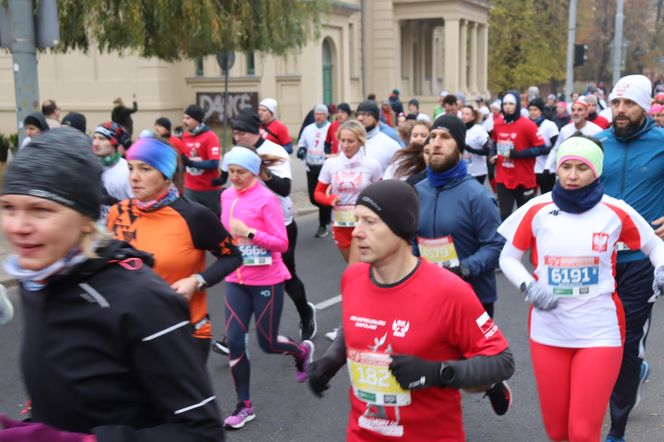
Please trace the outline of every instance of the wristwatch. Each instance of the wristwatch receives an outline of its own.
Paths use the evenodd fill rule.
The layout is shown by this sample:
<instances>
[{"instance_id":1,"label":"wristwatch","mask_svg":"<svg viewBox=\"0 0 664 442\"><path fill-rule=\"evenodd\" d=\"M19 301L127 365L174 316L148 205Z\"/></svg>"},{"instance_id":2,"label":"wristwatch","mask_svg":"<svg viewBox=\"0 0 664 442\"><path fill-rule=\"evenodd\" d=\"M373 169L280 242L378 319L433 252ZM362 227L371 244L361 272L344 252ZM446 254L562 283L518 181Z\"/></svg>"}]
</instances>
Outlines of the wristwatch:
<instances>
[{"instance_id":1,"label":"wristwatch","mask_svg":"<svg viewBox=\"0 0 664 442\"><path fill-rule=\"evenodd\" d=\"M527 291L528 284L526 282L522 282L519 288L520 288L521 292L524 293Z\"/></svg>"},{"instance_id":2,"label":"wristwatch","mask_svg":"<svg viewBox=\"0 0 664 442\"><path fill-rule=\"evenodd\" d=\"M252 231L251 229L247 235L247 238L251 240L253 240L255 236L255 232L252 228Z\"/></svg>"},{"instance_id":3,"label":"wristwatch","mask_svg":"<svg viewBox=\"0 0 664 442\"><path fill-rule=\"evenodd\" d=\"M454 368L443 362L441 365L440 372L440 379L444 387L450 384L455 378L455 372Z\"/></svg>"},{"instance_id":4,"label":"wristwatch","mask_svg":"<svg viewBox=\"0 0 664 442\"><path fill-rule=\"evenodd\" d=\"M197 282L197 291L201 291L207 288L208 286L207 282L205 280L200 274L197 273L192 275L196 280Z\"/></svg>"}]
</instances>

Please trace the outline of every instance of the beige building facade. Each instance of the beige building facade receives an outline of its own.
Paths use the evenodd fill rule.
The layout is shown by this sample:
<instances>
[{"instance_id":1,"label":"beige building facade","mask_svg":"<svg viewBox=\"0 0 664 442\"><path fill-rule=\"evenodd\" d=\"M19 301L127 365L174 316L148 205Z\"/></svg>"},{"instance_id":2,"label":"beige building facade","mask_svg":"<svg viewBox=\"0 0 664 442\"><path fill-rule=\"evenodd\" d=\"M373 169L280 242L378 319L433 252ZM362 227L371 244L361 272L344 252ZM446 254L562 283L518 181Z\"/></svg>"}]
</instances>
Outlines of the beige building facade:
<instances>
[{"instance_id":1,"label":"beige building facade","mask_svg":"<svg viewBox=\"0 0 664 442\"><path fill-rule=\"evenodd\" d=\"M404 107L409 98L419 98L422 112L430 113L441 91L462 92L468 97L479 95L487 96L488 19L489 3L485 0L347 0L332 2L330 13L322 18L319 39L284 57L256 54L238 54L229 75L230 102L223 104L224 78L215 57L169 63L154 59L145 59L132 54L100 54L92 47L89 53L39 54L40 99L53 98L62 109L61 119L69 110L86 114L89 133L96 124L109 120L113 100L120 96L129 106L135 93L140 111L133 115L135 131L151 127L157 117L166 116L178 126L184 107L198 101L203 107L212 126L220 125L225 115L232 117L243 107L254 105L263 98L272 97L278 101L278 116L296 137L303 118L316 103L349 102L353 108L369 93L375 93L379 100L385 99L394 88L400 89ZM12 60L10 53L0 53L0 133L16 132L16 120Z\"/></svg>"}]
</instances>

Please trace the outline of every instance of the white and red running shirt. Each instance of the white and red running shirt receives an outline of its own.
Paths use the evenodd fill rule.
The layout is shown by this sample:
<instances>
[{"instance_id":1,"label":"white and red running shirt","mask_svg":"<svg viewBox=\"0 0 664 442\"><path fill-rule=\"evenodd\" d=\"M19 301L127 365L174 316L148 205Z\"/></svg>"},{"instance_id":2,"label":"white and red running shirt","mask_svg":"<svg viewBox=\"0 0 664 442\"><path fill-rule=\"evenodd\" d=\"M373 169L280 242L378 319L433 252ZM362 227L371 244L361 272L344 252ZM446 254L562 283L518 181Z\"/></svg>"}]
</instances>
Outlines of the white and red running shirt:
<instances>
[{"instance_id":1,"label":"white and red running shirt","mask_svg":"<svg viewBox=\"0 0 664 442\"><path fill-rule=\"evenodd\" d=\"M342 151L336 156L326 159L318 178L319 182L330 186L330 193L337 196L338 200L333 212L334 225L340 227L354 227L354 207L359 194L369 185L382 179L382 170L378 162L365 154L362 146L355 155L349 160Z\"/></svg>"},{"instance_id":2,"label":"white and red running shirt","mask_svg":"<svg viewBox=\"0 0 664 442\"><path fill-rule=\"evenodd\" d=\"M305 162L307 171L309 170L308 166L311 165L318 166L323 164L326 158L324 148L327 132L331 124L327 120L321 128L316 123L312 123L305 127L298 142L298 147L303 147L307 148Z\"/></svg>"},{"instance_id":3,"label":"white and red running shirt","mask_svg":"<svg viewBox=\"0 0 664 442\"><path fill-rule=\"evenodd\" d=\"M370 266L365 263L356 263L346 268L341 281L342 303L342 316L347 357L347 366L351 381L350 401L351 407L346 441L465 441L459 390L450 388L428 388L410 391L402 390L388 369L392 354L412 355L431 361L459 360L476 356L494 356L509 347L501 332L483 308L469 284L450 272L424 260L420 260L417 268L401 282L388 286L379 286L370 278Z\"/></svg>"},{"instance_id":4,"label":"white and red running shirt","mask_svg":"<svg viewBox=\"0 0 664 442\"><path fill-rule=\"evenodd\" d=\"M623 201L604 195L598 204L583 213L575 214L561 211L552 200L551 193L547 193L531 200L512 214L498 229L499 233L506 238L509 244L522 251L531 250L531 259L535 268L535 278L548 285L559 298L557 308L547 311L531 308L530 337L536 342L547 345L571 348L606 347L621 346L624 334L624 315L621 304L615 292L615 264L617 247L625 245L633 250L661 247L663 243L650 226L634 209Z\"/></svg>"}]
</instances>

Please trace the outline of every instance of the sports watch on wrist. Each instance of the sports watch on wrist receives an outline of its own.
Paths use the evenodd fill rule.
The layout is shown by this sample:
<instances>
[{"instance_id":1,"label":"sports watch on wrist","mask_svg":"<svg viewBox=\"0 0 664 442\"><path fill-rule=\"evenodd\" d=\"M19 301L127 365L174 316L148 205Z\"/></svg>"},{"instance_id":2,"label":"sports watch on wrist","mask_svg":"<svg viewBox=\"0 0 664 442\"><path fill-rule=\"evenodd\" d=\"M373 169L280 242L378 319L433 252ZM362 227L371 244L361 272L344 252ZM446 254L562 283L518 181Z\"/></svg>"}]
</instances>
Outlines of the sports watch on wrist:
<instances>
[{"instance_id":1,"label":"sports watch on wrist","mask_svg":"<svg viewBox=\"0 0 664 442\"><path fill-rule=\"evenodd\" d=\"M207 288L208 286L207 282L205 280L200 274L197 273L192 275L196 280L197 282L197 291L201 291Z\"/></svg>"},{"instance_id":2,"label":"sports watch on wrist","mask_svg":"<svg viewBox=\"0 0 664 442\"><path fill-rule=\"evenodd\" d=\"M252 228L252 231L251 229L247 235L247 238L251 240L253 240L255 236L255 232Z\"/></svg>"},{"instance_id":3,"label":"sports watch on wrist","mask_svg":"<svg viewBox=\"0 0 664 442\"><path fill-rule=\"evenodd\" d=\"M450 384L455 378L455 372L454 368L443 362L440 369L440 379L443 385L446 386Z\"/></svg>"}]
</instances>

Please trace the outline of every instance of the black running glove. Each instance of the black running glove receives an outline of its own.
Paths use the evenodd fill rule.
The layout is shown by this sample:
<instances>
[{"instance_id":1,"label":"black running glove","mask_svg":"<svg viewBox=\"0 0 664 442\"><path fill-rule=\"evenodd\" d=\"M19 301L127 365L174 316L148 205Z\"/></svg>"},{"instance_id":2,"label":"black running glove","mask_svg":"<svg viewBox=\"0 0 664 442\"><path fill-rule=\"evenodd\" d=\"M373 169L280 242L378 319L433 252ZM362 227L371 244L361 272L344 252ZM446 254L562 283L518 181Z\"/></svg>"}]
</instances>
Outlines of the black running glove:
<instances>
[{"instance_id":1,"label":"black running glove","mask_svg":"<svg viewBox=\"0 0 664 442\"><path fill-rule=\"evenodd\" d=\"M308 372L308 382L310 388L316 396L321 397L323 396L323 392L329 389L329 382L338 370L337 363L332 359L327 357L323 357L314 361L309 365Z\"/></svg>"},{"instance_id":2,"label":"black running glove","mask_svg":"<svg viewBox=\"0 0 664 442\"><path fill-rule=\"evenodd\" d=\"M193 163L185 154L181 154L181 158L182 164L186 167L192 167Z\"/></svg>"},{"instance_id":3,"label":"black running glove","mask_svg":"<svg viewBox=\"0 0 664 442\"><path fill-rule=\"evenodd\" d=\"M306 158L307 154L307 148L305 147L300 147L297 152L297 158L301 159L299 160L303 160Z\"/></svg>"},{"instance_id":4,"label":"black running glove","mask_svg":"<svg viewBox=\"0 0 664 442\"><path fill-rule=\"evenodd\" d=\"M389 368L392 373L401 387L406 390L414 390L432 387L443 387L445 386L441 379L442 362L426 361L415 356L405 355L393 355Z\"/></svg>"}]
</instances>

